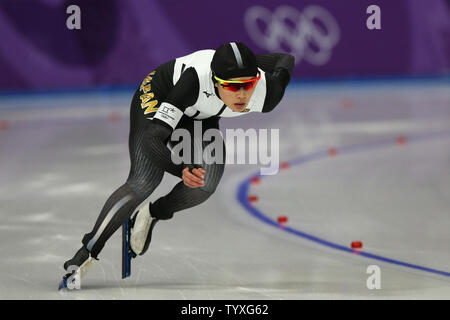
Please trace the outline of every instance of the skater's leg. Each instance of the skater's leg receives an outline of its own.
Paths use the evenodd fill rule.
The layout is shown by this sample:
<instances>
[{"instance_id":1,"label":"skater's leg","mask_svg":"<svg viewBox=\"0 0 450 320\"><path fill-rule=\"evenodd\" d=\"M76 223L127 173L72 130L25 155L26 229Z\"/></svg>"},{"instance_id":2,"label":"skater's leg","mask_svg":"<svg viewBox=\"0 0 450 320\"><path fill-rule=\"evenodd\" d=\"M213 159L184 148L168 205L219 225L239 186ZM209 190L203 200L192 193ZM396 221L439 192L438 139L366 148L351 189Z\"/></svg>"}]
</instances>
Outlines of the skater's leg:
<instances>
[{"instance_id":1,"label":"skater's leg","mask_svg":"<svg viewBox=\"0 0 450 320\"><path fill-rule=\"evenodd\" d=\"M208 199L214 192L222 176L224 169L224 164L214 164L212 165L202 165L206 172L205 177L205 186L197 188L191 188L185 185L184 182L180 182L166 195L160 198L150 205L151 216L161 220L166 220L172 218L174 213L183 210L199 205Z\"/></svg>"},{"instance_id":2,"label":"skater's leg","mask_svg":"<svg viewBox=\"0 0 450 320\"><path fill-rule=\"evenodd\" d=\"M105 243L112 235L133 213L138 206L147 198L148 198L160 183L164 175L164 171L153 164L145 155L142 149L142 141L143 134L138 132L135 137L135 140L130 141L130 155L132 164L129 176L126 183L114 192L106 202L98 218L92 231L84 236L83 241L83 245L90 251L92 256L96 257L103 248Z\"/></svg>"},{"instance_id":3,"label":"skater's leg","mask_svg":"<svg viewBox=\"0 0 450 320\"><path fill-rule=\"evenodd\" d=\"M104 205L91 232L87 233L82 240L83 246L90 252L91 256L96 258L104 246L106 242L112 235L133 213L136 208L147 198L148 198L160 183L164 175L164 171L152 163L148 158L145 153L143 140L148 120L140 114L141 112L139 95L137 91L133 98L130 110L130 121L129 150L131 166L127 181L110 196Z\"/></svg>"},{"instance_id":4,"label":"skater's leg","mask_svg":"<svg viewBox=\"0 0 450 320\"><path fill-rule=\"evenodd\" d=\"M155 176L154 179L150 180L154 184L149 184L145 192L140 192L131 186L133 182L128 182L123 185L112 194L106 202L102 210L92 231L84 236L82 243L92 255L92 256L96 258L104 246L106 242L114 233L132 214L139 205L150 195L160 182L162 178L162 174L161 176Z\"/></svg>"},{"instance_id":5,"label":"skater's leg","mask_svg":"<svg viewBox=\"0 0 450 320\"><path fill-rule=\"evenodd\" d=\"M222 157L213 162L211 158L199 165L195 165L202 167L205 171L204 186L196 188L191 188L185 185L183 181L179 182L168 194L145 206L136 214L135 223L131 235L131 247L134 253L142 255L146 252L150 243L152 235L152 230L158 220L167 220L173 217L174 213L200 204L207 200L215 191L223 174L225 165L225 145L222 138L219 139L222 146ZM182 127L189 130L192 138L191 143L191 154L193 156L200 146L203 150L213 142L202 140L203 134L207 129L214 128L218 130L218 119L212 118L202 124L202 137L195 137L194 132L194 122L188 119L182 120ZM192 158L191 164L195 163Z\"/></svg>"},{"instance_id":6,"label":"skater's leg","mask_svg":"<svg viewBox=\"0 0 450 320\"><path fill-rule=\"evenodd\" d=\"M160 183L164 175L164 170L158 167L150 161L145 152L143 140L149 123L148 117L152 114L146 115L141 108L140 93L139 88L135 93L132 100L130 111L130 124L129 149L131 164L131 168L127 181L110 196L104 205L96 222L92 231L85 235L82 241L83 247L77 252L73 258L67 261L64 265L65 270L72 265L78 266L80 271L85 264L97 257L107 241L118 228L132 215L134 211L145 199L149 197L154 190ZM67 279L72 273L67 273L62 283L64 288Z\"/></svg>"},{"instance_id":7,"label":"skater's leg","mask_svg":"<svg viewBox=\"0 0 450 320\"><path fill-rule=\"evenodd\" d=\"M224 164L206 164L202 166L206 170L205 179L205 186L197 188L191 188L185 185L184 182L180 182L166 195L160 198L152 204L150 203L140 209L138 214L137 214L131 237L131 248L135 254L144 254L148 248L152 235L152 230L158 220L167 220L173 217L175 212L190 208L200 204L207 200L214 192L218 184L223 173Z\"/></svg>"},{"instance_id":8,"label":"skater's leg","mask_svg":"<svg viewBox=\"0 0 450 320\"><path fill-rule=\"evenodd\" d=\"M222 151L222 157L213 163L209 164L204 161L200 166L206 171L204 180L206 185L196 188L191 188L185 185L183 181L179 182L168 194L160 198L150 205L150 212L152 216L158 219L165 220L172 218L173 213L193 207L202 203L208 199L215 191L220 181L224 171L226 155L225 145L223 139L221 139ZM202 123L202 134L199 138L194 135L193 123L189 123L183 126L191 132L192 160L194 164L194 155L198 149L204 150L213 141L203 141L202 138L205 131L212 128L219 130L218 119L208 119Z\"/></svg>"}]
</instances>

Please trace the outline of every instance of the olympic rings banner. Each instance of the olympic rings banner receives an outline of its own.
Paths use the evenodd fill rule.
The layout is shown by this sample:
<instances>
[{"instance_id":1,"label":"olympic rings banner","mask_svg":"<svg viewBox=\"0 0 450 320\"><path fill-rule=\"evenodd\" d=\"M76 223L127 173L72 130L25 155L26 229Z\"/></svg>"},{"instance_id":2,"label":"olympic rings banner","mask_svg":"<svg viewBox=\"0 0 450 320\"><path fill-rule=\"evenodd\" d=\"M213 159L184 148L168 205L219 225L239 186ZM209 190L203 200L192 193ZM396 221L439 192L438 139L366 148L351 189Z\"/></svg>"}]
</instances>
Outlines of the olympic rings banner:
<instances>
[{"instance_id":1,"label":"olympic rings banner","mask_svg":"<svg viewBox=\"0 0 450 320\"><path fill-rule=\"evenodd\" d=\"M316 0L229 0L225 3L205 0L188 1L174 0L143 1L137 0L1 0L0 5L0 90L29 89L77 88L136 84L159 64L200 49L214 49L224 42L243 41L256 53L277 52L288 52L296 57L294 76L300 78L448 74L450 61L450 0ZM372 4L378 7L379 29L370 29L366 23L372 14L368 9ZM69 21L77 13L79 28L69 28ZM71 5L78 6L78 12L68 11Z\"/></svg>"}]
</instances>

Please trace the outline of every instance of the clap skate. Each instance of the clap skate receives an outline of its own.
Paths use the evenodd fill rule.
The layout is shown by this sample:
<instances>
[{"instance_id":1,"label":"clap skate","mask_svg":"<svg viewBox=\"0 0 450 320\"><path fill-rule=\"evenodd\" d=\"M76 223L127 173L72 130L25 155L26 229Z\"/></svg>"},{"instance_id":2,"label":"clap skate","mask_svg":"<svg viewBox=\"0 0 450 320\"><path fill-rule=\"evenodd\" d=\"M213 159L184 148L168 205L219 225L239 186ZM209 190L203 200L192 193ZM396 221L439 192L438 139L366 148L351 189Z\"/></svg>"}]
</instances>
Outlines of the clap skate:
<instances>
[{"instance_id":1,"label":"clap skate","mask_svg":"<svg viewBox=\"0 0 450 320\"><path fill-rule=\"evenodd\" d=\"M154 227L158 220L158 219L152 217L149 208L149 204L147 204L142 208L140 209L133 219L133 226L130 241L130 245L133 252L137 255L143 255L147 251L151 241L152 233Z\"/></svg>"},{"instance_id":2,"label":"clap skate","mask_svg":"<svg viewBox=\"0 0 450 320\"><path fill-rule=\"evenodd\" d=\"M83 246L80 250L79 249L73 258L69 260L64 263L64 269L69 272L65 275L59 285L58 290L65 289L65 288L72 289L80 289L80 281L86 274L93 264L93 262L97 260L91 256L89 251Z\"/></svg>"},{"instance_id":3,"label":"clap skate","mask_svg":"<svg viewBox=\"0 0 450 320\"><path fill-rule=\"evenodd\" d=\"M150 244L153 229L158 219L151 217L148 203L141 209L140 209L136 215L125 222L122 228L122 279L131 276L131 260L139 255L142 255L147 251Z\"/></svg>"}]
</instances>

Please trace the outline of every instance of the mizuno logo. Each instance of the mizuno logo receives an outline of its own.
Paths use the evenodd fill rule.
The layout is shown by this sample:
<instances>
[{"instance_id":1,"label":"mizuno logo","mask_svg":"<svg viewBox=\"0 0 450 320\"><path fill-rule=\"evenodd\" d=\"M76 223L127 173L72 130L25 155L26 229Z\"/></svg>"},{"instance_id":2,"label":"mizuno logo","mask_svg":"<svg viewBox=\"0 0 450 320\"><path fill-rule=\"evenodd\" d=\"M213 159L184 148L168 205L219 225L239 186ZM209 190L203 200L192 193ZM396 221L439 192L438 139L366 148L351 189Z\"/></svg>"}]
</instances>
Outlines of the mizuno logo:
<instances>
[{"instance_id":1,"label":"mizuno logo","mask_svg":"<svg viewBox=\"0 0 450 320\"><path fill-rule=\"evenodd\" d=\"M214 95L214 94L206 92L207 91L203 91L203 94L204 92L207 97L208 98L213 95Z\"/></svg>"}]
</instances>

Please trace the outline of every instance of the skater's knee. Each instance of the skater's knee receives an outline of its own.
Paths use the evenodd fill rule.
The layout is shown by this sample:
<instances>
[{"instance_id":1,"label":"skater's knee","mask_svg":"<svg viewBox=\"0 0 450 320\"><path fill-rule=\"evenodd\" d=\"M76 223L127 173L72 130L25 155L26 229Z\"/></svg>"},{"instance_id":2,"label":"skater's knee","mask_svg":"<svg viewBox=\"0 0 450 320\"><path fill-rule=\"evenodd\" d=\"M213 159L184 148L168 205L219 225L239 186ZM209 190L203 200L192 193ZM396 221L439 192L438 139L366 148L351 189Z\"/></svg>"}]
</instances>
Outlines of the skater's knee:
<instances>
[{"instance_id":1,"label":"skater's knee","mask_svg":"<svg viewBox=\"0 0 450 320\"><path fill-rule=\"evenodd\" d=\"M149 193L151 193L159 184L163 178L165 172L161 170L155 170L150 172L149 176L140 175L136 173L130 174L125 184L128 186L137 197L147 197Z\"/></svg>"},{"instance_id":2,"label":"skater's knee","mask_svg":"<svg viewBox=\"0 0 450 320\"><path fill-rule=\"evenodd\" d=\"M201 187L198 188L203 191L204 191L204 196L208 197L214 193L218 185L217 183L206 183L205 181L205 185Z\"/></svg>"},{"instance_id":3,"label":"skater's knee","mask_svg":"<svg viewBox=\"0 0 450 320\"><path fill-rule=\"evenodd\" d=\"M214 165L209 165L204 168L206 172L205 179L204 178L205 184L205 185L198 188L205 192L210 194L214 193L220 181L223 174L224 169L224 165L218 164L212 164Z\"/></svg>"},{"instance_id":4,"label":"skater's knee","mask_svg":"<svg viewBox=\"0 0 450 320\"><path fill-rule=\"evenodd\" d=\"M136 179L130 179L126 181L125 185L128 190L129 194L133 196L133 198L140 199L146 198L148 195L150 188L147 184L143 182Z\"/></svg>"},{"instance_id":5,"label":"skater's knee","mask_svg":"<svg viewBox=\"0 0 450 320\"><path fill-rule=\"evenodd\" d=\"M161 220L168 220L172 218L174 214L174 211L169 209L167 205L165 204L165 200L164 198L160 198L154 202L149 204L150 212L151 217L154 218Z\"/></svg>"}]
</instances>

